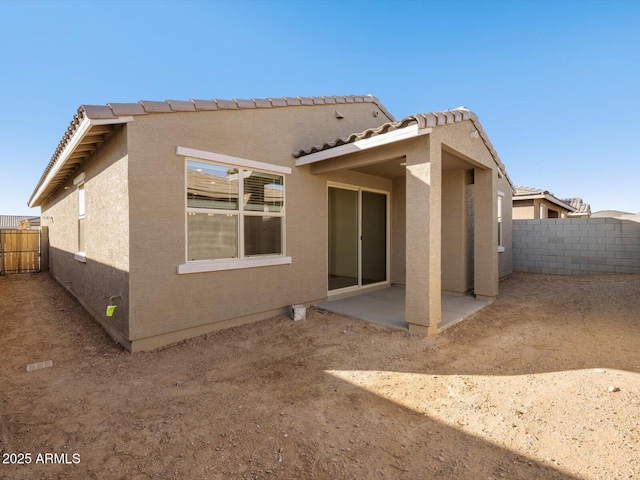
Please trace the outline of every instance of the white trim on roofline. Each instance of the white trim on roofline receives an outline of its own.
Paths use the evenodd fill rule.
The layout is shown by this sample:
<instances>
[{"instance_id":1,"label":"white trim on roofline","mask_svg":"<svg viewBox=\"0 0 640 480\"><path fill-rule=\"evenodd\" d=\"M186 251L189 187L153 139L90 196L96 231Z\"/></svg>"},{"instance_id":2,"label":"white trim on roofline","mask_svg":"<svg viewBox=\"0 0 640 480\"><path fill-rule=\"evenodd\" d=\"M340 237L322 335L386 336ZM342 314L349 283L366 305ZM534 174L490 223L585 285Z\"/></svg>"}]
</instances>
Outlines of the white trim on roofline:
<instances>
[{"instance_id":1,"label":"white trim on roofline","mask_svg":"<svg viewBox=\"0 0 640 480\"><path fill-rule=\"evenodd\" d=\"M269 172L285 174L292 174L292 169L288 167L231 156L189 148L188 147L176 146L176 155L181 156L207 160L250 169L262 170Z\"/></svg>"},{"instance_id":2,"label":"white trim on roofline","mask_svg":"<svg viewBox=\"0 0 640 480\"><path fill-rule=\"evenodd\" d=\"M570 212L576 212L577 209L559 199L554 196L547 194L533 194L529 195L513 195L513 201L522 200L544 199L559 206L564 208Z\"/></svg>"},{"instance_id":3,"label":"white trim on roofline","mask_svg":"<svg viewBox=\"0 0 640 480\"><path fill-rule=\"evenodd\" d=\"M112 125L126 123L133 121L133 116L124 116L113 119L91 119L87 117L84 118L74 133L71 139L59 156L55 163L40 186L30 199L28 203L28 207L33 207L55 176L66 162L75 149L82 141L86 135L90 130L92 126L105 125Z\"/></svg>"},{"instance_id":4,"label":"white trim on roofline","mask_svg":"<svg viewBox=\"0 0 640 480\"><path fill-rule=\"evenodd\" d=\"M329 159L392 143L399 141L417 137L423 135L429 134L433 131L431 127L420 129L417 124L413 124L406 127L365 139L360 140L324 150L298 158L295 163L297 167Z\"/></svg>"}]
</instances>

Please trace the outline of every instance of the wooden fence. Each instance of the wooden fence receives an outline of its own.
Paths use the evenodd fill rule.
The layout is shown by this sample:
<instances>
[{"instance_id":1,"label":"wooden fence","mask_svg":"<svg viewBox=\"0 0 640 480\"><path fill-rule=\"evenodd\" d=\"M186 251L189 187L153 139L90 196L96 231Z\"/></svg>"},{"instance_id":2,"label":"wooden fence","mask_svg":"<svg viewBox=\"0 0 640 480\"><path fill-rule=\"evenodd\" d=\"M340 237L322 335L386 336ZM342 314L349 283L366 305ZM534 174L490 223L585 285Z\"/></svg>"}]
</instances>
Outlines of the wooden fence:
<instances>
[{"instance_id":1,"label":"wooden fence","mask_svg":"<svg viewBox=\"0 0 640 480\"><path fill-rule=\"evenodd\" d=\"M0 230L0 274L36 273L40 271L40 230L10 230Z\"/></svg>"}]
</instances>

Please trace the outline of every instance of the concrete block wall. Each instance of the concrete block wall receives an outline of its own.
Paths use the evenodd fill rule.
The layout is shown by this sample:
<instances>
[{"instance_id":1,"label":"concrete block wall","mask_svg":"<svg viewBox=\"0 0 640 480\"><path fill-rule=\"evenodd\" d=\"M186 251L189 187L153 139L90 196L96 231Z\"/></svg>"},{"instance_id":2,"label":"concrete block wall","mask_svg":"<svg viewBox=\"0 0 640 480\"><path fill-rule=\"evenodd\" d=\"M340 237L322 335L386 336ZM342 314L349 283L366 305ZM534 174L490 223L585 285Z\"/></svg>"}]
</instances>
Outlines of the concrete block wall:
<instances>
[{"instance_id":1,"label":"concrete block wall","mask_svg":"<svg viewBox=\"0 0 640 480\"><path fill-rule=\"evenodd\" d=\"M640 273L640 223L633 221L614 218L586 218L582 219L557 219L513 220L513 261L514 271L551 274L570 275L613 273Z\"/></svg>"}]
</instances>

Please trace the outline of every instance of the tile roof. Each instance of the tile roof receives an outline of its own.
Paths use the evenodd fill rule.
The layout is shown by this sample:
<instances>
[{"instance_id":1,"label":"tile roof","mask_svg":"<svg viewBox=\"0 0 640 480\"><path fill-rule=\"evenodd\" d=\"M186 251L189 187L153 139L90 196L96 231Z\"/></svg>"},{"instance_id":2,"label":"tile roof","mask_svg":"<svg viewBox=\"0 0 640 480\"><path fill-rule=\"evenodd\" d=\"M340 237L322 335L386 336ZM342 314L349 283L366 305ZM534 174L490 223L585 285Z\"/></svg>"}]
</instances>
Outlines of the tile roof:
<instances>
[{"instance_id":1,"label":"tile roof","mask_svg":"<svg viewBox=\"0 0 640 480\"><path fill-rule=\"evenodd\" d=\"M81 105L62 138L36 186L29 202L29 206L38 206L42 196L46 193L45 198L57 188L49 188L37 195L45 181L62 155L74 139L75 134L86 119L95 120L110 126L109 119L115 122L122 117L128 117L142 115L164 113L250 109L278 108L283 107L326 105L336 105L352 103L374 103L387 118L393 121L394 117L390 114L377 98L371 95L348 95L344 96L290 97L245 100L241 99L224 100L220 99L204 100L192 100L140 101L136 103L110 103L106 105ZM87 158L113 131L89 132L92 139L86 143L91 149L86 151L85 155L80 155L61 173L56 172L56 185L60 184L75 170L76 166Z\"/></svg>"},{"instance_id":2,"label":"tile roof","mask_svg":"<svg viewBox=\"0 0 640 480\"><path fill-rule=\"evenodd\" d=\"M546 196L550 196L569 206L576 211L569 212L569 216L576 216L591 215L591 209L589 204L583 202L581 198L577 197L572 198L560 199L556 198L550 191L530 187L520 186L516 186L514 198L520 196L535 196L537 195L541 197Z\"/></svg>"},{"instance_id":3,"label":"tile roof","mask_svg":"<svg viewBox=\"0 0 640 480\"><path fill-rule=\"evenodd\" d=\"M224 100L220 99L204 100L191 99L187 101L181 100L151 101L140 101L136 103L110 103L106 105L81 105L76 116L69 127L71 129L85 117L96 119L113 119L123 116L131 116L160 113L250 109L273 108L299 106L330 105L352 103L375 103L387 117L393 120L393 116L387 111L377 98L371 95L348 95L346 96L292 97L257 99L240 99Z\"/></svg>"},{"instance_id":4,"label":"tile roof","mask_svg":"<svg viewBox=\"0 0 640 480\"><path fill-rule=\"evenodd\" d=\"M521 186L515 186L515 193L513 199L514 201L522 199L522 200L529 199L529 197L539 198L543 198L564 208L569 211L567 215L573 215L578 212L574 211L578 208L566 200L558 198L549 191L531 187ZM517 198L519 197L528 197L526 198Z\"/></svg>"},{"instance_id":5,"label":"tile roof","mask_svg":"<svg viewBox=\"0 0 640 480\"><path fill-rule=\"evenodd\" d=\"M591 215L591 209L590 204L583 202L582 198L576 197L572 198L562 199L566 203L577 210L571 214L575 216L578 215Z\"/></svg>"},{"instance_id":6,"label":"tile roof","mask_svg":"<svg viewBox=\"0 0 640 480\"><path fill-rule=\"evenodd\" d=\"M552 195L549 191L530 187L520 186L516 186L515 189L515 196L530 195L541 195L548 194Z\"/></svg>"},{"instance_id":7,"label":"tile roof","mask_svg":"<svg viewBox=\"0 0 640 480\"><path fill-rule=\"evenodd\" d=\"M26 220L30 220L31 227L35 227L40 226L40 217L27 216L5 215L0 215L0 229L17 229L20 221Z\"/></svg>"},{"instance_id":8,"label":"tile roof","mask_svg":"<svg viewBox=\"0 0 640 480\"><path fill-rule=\"evenodd\" d=\"M305 149L294 152L294 157L298 158L332 148L366 139L393 131L401 129L413 124L417 124L419 129L431 127L434 127L466 121L471 121L500 169L510 183L512 183L507 174L504 165L498 155L481 125L477 116L471 111L462 106L454 109L437 112L411 115L400 120L386 123L378 127L368 129L359 133L354 133L346 137L341 138Z\"/></svg>"}]
</instances>

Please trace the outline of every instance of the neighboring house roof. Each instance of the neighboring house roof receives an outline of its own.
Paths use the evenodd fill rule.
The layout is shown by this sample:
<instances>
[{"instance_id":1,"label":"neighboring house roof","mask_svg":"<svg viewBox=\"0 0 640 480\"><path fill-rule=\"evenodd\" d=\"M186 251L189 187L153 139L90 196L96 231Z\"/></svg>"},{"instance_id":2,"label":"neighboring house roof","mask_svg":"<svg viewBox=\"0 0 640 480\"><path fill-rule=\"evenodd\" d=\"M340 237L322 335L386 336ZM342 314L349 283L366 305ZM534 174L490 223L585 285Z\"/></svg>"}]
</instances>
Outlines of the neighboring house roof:
<instances>
[{"instance_id":1,"label":"neighboring house roof","mask_svg":"<svg viewBox=\"0 0 640 480\"><path fill-rule=\"evenodd\" d=\"M464 121L472 121L478 135L483 141L502 173L513 187L513 184L507 174L503 164L480 123L477 115L464 107L459 107L454 109L437 112L411 115L400 120L386 123L378 127L368 129L360 133L354 133L346 137L340 138L302 150L294 152L294 156L299 159L305 156L311 155L378 136L401 130L413 125L417 125L418 129L422 129L456 123ZM309 163L303 161L298 164Z\"/></svg>"},{"instance_id":2,"label":"neighboring house roof","mask_svg":"<svg viewBox=\"0 0 640 480\"><path fill-rule=\"evenodd\" d=\"M180 101L176 100L158 101L141 101L137 103L112 103L105 105L81 105L66 131L34 190L28 202L31 207L38 206L65 181L66 181L79 164L83 163L114 131L118 125L132 120L134 116L151 114L166 113L270 108L327 105L337 105L351 103L373 103L391 122L395 118L387 111L377 98L370 95L347 95L348 96L290 97L244 100L240 99L226 100L196 100Z\"/></svg>"},{"instance_id":3,"label":"neighboring house roof","mask_svg":"<svg viewBox=\"0 0 640 480\"><path fill-rule=\"evenodd\" d=\"M567 202L556 197L550 191L536 188L521 186L515 186L515 193L513 197L514 202L521 200L544 199L561 207L572 214L578 209Z\"/></svg>"},{"instance_id":4,"label":"neighboring house roof","mask_svg":"<svg viewBox=\"0 0 640 480\"><path fill-rule=\"evenodd\" d=\"M591 209L590 204L584 203L582 198L577 197L571 198L563 199L564 202L574 208L575 208L575 212L571 212L570 216L591 216Z\"/></svg>"},{"instance_id":5,"label":"neighboring house roof","mask_svg":"<svg viewBox=\"0 0 640 480\"><path fill-rule=\"evenodd\" d=\"M604 217L617 217L631 215L635 215L634 213L630 212L621 211L615 210L603 210L591 214L591 217L597 217L595 218Z\"/></svg>"},{"instance_id":6,"label":"neighboring house roof","mask_svg":"<svg viewBox=\"0 0 640 480\"><path fill-rule=\"evenodd\" d=\"M40 227L40 217L27 216L5 215L0 215L0 229L17 229L20 222L24 220L28 220L30 224L30 227Z\"/></svg>"}]
</instances>

